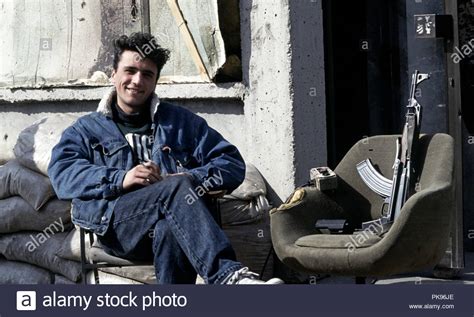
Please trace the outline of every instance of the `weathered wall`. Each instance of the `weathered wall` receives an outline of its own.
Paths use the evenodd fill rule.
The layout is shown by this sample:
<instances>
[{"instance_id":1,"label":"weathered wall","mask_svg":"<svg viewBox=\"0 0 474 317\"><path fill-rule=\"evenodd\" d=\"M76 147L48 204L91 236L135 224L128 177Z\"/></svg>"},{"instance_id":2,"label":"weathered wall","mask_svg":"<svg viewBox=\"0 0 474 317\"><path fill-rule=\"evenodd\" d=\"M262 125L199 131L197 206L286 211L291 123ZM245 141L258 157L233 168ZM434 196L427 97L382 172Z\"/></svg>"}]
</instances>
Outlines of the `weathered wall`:
<instances>
[{"instance_id":1,"label":"weathered wall","mask_svg":"<svg viewBox=\"0 0 474 317\"><path fill-rule=\"evenodd\" d=\"M277 5L272 1L241 1L242 35L242 50L249 53L243 55L244 80L249 88L249 93L245 101L245 118L247 130L248 148L246 155L247 159L254 163L269 183L270 190L275 192L281 198L289 193L294 187L295 170L294 165L294 134L292 122L293 118L291 88L290 24L289 18L288 1L282 1Z\"/></svg>"},{"instance_id":2,"label":"weathered wall","mask_svg":"<svg viewBox=\"0 0 474 317\"><path fill-rule=\"evenodd\" d=\"M274 203L286 198L296 185L307 180L308 168L326 163L326 129L325 125L323 45L321 6L321 1L241 0L241 31L243 74L243 85L189 85L170 87L158 85L157 91L162 98L168 98L202 115L209 123L231 141L238 146L246 160L255 164L267 180ZM50 92L33 92L21 90L0 92L0 149L10 146L20 130L42 116L55 112L75 112L92 111L104 89L57 89ZM8 141L4 140L5 133Z\"/></svg>"},{"instance_id":3,"label":"weathered wall","mask_svg":"<svg viewBox=\"0 0 474 317\"><path fill-rule=\"evenodd\" d=\"M245 114L248 142L246 158L255 163L269 183L271 191L283 200L298 185L307 180L310 167L326 164L326 115L325 111L322 12L321 1L262 1L241 1L243 68L249 72L244 74L244 80L249 88L249 94L245 101Z\"/></svg>"},{"instance_id":4,"label":"weathered wall","mask_svg":"<svg viewBox=\"0 0 474 317\"><path fill-rule=\"evenodd\" d=\"M293 1L290 10L291 29L290 30L292 54L292 89L294 118L293 122L295 149L295 158L294 163L296 171L296 186L308 180L309 168L327 165L327 141L325 91L325 70L324 59L322 1L318 0L310 1Z\"/></svg>"}]
</instances>

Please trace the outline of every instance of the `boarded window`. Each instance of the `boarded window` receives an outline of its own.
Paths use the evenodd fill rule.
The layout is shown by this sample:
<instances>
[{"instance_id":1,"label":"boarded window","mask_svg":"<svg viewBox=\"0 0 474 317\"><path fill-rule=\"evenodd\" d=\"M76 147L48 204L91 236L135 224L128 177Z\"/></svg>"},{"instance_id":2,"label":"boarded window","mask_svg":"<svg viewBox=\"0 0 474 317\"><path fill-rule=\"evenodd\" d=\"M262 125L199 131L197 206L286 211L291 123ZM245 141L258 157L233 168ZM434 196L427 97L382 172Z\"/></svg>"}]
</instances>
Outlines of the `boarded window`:
<instances>
[{"instance_id":1,"label":"boarded window","mask_svg":"<svg viewBox=\"0 0 474 317\"><path fill-rule=\"evenodd\" d=\"M162 71L160 82L195 82L218 81L237 81L241 79L240 54L240 38L234 35L239 34L238 0L202 0L196 1L180 0L48 0L28 0L22 1L0 0L0 18L2 22L0 29L0 87L35 87L77 85L106 85L112 68L113 50L113 40L122 34L130 34L137 31L151 31L161 45L171 51L171 59ZM230 22L221 21L221 15ZM229 33L223 35L222 29Z\"/></svg>"}]
</instances>

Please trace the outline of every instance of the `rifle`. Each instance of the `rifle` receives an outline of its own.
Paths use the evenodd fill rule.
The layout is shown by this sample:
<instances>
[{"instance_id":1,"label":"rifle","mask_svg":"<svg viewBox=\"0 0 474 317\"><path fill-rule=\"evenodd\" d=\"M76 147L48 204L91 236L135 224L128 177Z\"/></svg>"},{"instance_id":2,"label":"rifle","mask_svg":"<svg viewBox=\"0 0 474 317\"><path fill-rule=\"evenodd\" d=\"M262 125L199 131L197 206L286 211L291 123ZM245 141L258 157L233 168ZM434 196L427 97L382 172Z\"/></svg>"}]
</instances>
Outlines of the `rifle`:
<instances>
[{"instance_id":1,"label":"rifle","mask_svg":"<svg viewBox=\"0 0 474 317\"><path fill-rule=\"evenodd\" d=\"M396 154L393 167L393 176L392 180L388 179L379 173L374 167L369 158L357 164L357 169L364 183L372 190L384 198L384 202L382 206L382 216L378 219L362 223L362 231L367 229L379 234L387 232L395 220L399 215L402 207L406 201L415 191L415 186L416 174L414 168L414 164L420 130L422 110L421 105L416 101L415 94L418 85L431 76L429 74L419 73L416 69L413 74L407 108L406 119L401 138L397 138L396 145ZM382 228L378 233L374 228ZM386 205L389 208L384 212Z\"/></svg>"}]
</instances>

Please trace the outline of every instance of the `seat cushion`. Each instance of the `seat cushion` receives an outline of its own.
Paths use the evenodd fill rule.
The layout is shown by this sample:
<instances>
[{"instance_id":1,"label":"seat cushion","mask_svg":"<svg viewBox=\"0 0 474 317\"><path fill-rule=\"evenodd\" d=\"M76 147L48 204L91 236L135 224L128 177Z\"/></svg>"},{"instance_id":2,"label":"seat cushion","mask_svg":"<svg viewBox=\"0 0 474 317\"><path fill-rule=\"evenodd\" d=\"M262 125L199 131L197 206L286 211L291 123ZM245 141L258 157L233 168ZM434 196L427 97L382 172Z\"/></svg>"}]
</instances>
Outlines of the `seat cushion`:
<instances>
[{"instance_id":1,"label":"seat cushion","mask_svg":"<svg viewBox=\"0 0 474 317\"><path fill-rule=\"evenodd\" d=\"M145 265L149 265L153 263L150 261L140 261L130 260L123 258L115 256L106 252L105 251L97 240L95 240L89 252L90 259L96 263L107 263L111 265L124 266Z\"/></svg>"},{"instance_id":2,"label":"seat cushion","mask_svg":"<svg viewBox=\"0 0 474 317\"><path fill-rule=\"evenodd\" d=\"M134 261L114 256L105 252L96 236L94 236L94 242L91 248L90 246L89 233L85 233L86 258L91 261L103 263L105 262L114 265L126 266L137 265L142 265L145 263L149 264L152 262ZM81 262L80 233L78 229L74 228L67 236L64 240L60 249L55 254L61 258Z\"/></svg>"},{"instance_id":3,"label":"seat cushion","mask_svg":"<svg viewBox=\"0 0 474 317\"><path fill-rule=\"evenodd\" d=\"M90 259L95 262L104 262L115 265L133 265L132 261L122 258L111 255L107 253L99 246L94 243L94 244L90 250Z\"/></svg>"},{"instance_id":4,"label":"seat cushion","mask_svg":"<svg viewBox=\"0 0 474 317\"><path fill-rule=\"evenodd\" d=\"M322 248L351 249L362 248L369 247L380 241L382 238L367 231L362 231L350 235L328 234L316 234L304 236L295 241L295 245L302 247Z\"/></svg>"}]
</instances>

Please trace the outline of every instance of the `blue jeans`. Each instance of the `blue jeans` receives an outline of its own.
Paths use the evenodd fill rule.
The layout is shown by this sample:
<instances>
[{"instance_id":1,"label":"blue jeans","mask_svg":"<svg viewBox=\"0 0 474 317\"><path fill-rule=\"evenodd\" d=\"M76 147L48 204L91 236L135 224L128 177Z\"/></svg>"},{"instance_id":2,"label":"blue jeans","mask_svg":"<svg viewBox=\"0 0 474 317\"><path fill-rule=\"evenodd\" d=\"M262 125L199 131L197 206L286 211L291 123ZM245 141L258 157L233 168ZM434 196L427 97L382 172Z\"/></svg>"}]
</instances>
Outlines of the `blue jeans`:
<instances>
[{"instance_id":1,"label":"blue jeans","mask_svg":"<svg viewBox=\"0 0 474 317\"><path fill-rule=\"evenodd\" d=\"M227 237L217 224L201 198L189 204L186 198L195 188L189 177L184 175L177 175L168 177L161 181L135 191L127 193L120 197L115 207L109 227L105 235L98 238L106 251L117 256L137 260L153 260L158 283L163 284L194 283L198 273L208 284L221 283L231 273L241 268L241 264L236 261L235 253Z\"/></svg>"}]
</instances>

